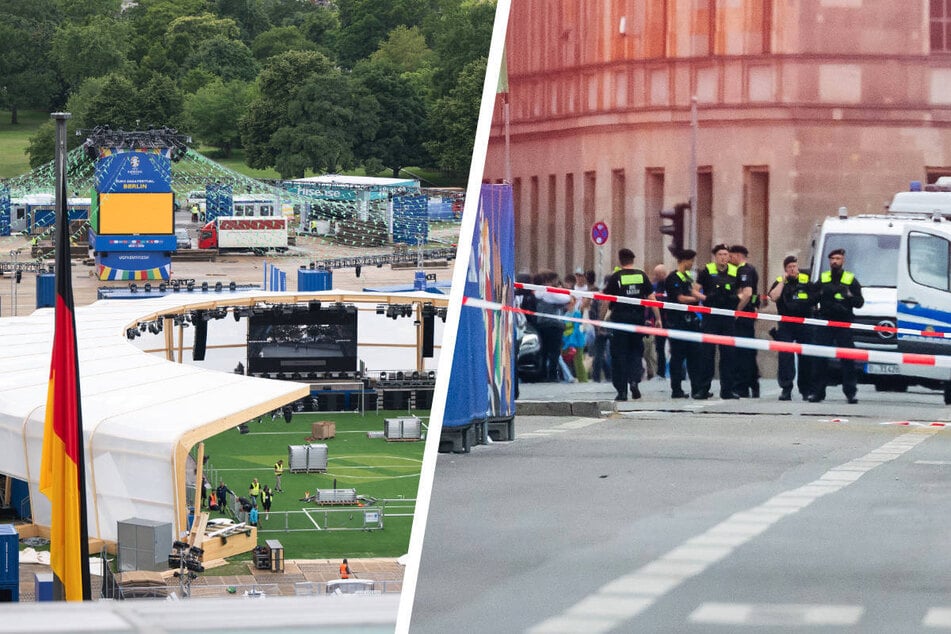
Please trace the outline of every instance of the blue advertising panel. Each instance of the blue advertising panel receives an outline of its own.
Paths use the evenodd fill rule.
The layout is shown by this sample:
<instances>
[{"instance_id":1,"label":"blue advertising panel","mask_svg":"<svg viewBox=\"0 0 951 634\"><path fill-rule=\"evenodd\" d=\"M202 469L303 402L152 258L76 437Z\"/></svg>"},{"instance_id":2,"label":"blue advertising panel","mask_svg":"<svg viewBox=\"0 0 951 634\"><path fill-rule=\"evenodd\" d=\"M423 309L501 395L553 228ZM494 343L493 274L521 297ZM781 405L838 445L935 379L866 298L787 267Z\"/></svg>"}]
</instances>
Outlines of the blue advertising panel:
<instances>
[{"instance_id":1,"label":"blue advertising panel","mask_svg":"<svg viewBox=\"0 0 951 634\"><path fill-rule=\"evenodd\" d=\"M168 280L171 275L171 259L167 251L142 251L138 252L120 251L112 252L97 252L95 258L96 267L99 279L104 281L109 280Z\"/></svg>"},{"instance_id":2,"label":"blue advertising panel","mask_svg":"<svg viewBox=\"0 0 951 634\"><path fill-rule=\"evenodd\" d=\"M10 191L8 188L0 186L0 236L7 236L11 234L11 204Z\"/></svg>"},{"instance_id":3,"label":"blue advertising panel","mask_svg":"<svg viewBox=\"0 0 951 634\"><path fill-rule=\"evenodd\" d=\"M88 235L88 242L96 252L111 252L176 251L176 235L99 235L90 228Z\"/></svg>"},{"instance_id":4,"label":"blue advertising panel","mask_svg":"<svg viewBox=\"0 0 951 634\"><path fill-rule=\"evenodd\" d=\"M206 184L206 208L205 221L210 222L221 216L231 216L233 211L233 197L232 186L228 185L210 184Z\"/></svg>"},{"instance_id":5,"label":"blue advertising panel","mask_svg":"<svg viewBox=\"0 0 951 634\"><path fill-rule=\"evenodd\" d=\"M165 154L140 151L113 151L101 157L96 163L95 170L98 193L171 193L172 176L171 161Z\"/></svg>"},{"instance_id":6,"label":"blue advertising panel","mask_svg":"<svg viewBox=\"0 0 951 634\"><path fill-rule=\"evenodd\" d=\"M392 238L394 243L401 243L415 246L426 243L428 236L428 198L418 194L417 196L398 196L393 198L393 219Z\"/></svg>"},{"instance_id":7,"label":"blue advertising panel","mask_svg":"<svg viewBox=\"0 0 951 634\"><path fill-rule=\"evenodd\" d=\"M515 412L515 331L514 314L507 311L493 311L464 306L460 315L452 365L452 398L447 400L443 424L447 427L459 427L489 419L512 418ZM513 202L511 185L483 185L473 235L468 274L464 288L464 295L509 306L513 305L515 259Z\"/></svg>"}]
</instances>

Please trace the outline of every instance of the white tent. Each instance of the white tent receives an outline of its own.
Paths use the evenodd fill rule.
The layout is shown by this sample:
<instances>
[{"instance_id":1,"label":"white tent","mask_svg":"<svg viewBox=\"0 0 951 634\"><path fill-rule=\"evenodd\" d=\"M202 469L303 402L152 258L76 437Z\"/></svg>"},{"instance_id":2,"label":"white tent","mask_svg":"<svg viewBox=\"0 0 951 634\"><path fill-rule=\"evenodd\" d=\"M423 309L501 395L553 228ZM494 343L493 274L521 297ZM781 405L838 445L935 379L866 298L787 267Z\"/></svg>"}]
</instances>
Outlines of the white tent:
<instances>
[{"instance_id":1,"label":"white tent","mask_svg":"<svg viewBox=\"0 0 951 634\"><path fill-rule=\"evenodd\" d=\"M142 351L126 338L126 329L141 321L196 308L251 304L257 301L296 302L314 298L339 301L385 301L386 296L370 294L357 295L329 292L288 294L258 292L217 294L173 294L146 300L104 300L76 310L87 486L88 536L115 542L118 521L139 518L173 523L176 533L186 530L186 463L189 450L200 441L310 394L309 384L266 380L176 363ZM51 512L50 503L38 490L52 340L53 310L44 308L27 317L0 318L0 472L28 482L34 524L48 528ZM425 293L402 294L401 301L425 301L445 305L445 299Z\"/></svg>"}]
</instances>

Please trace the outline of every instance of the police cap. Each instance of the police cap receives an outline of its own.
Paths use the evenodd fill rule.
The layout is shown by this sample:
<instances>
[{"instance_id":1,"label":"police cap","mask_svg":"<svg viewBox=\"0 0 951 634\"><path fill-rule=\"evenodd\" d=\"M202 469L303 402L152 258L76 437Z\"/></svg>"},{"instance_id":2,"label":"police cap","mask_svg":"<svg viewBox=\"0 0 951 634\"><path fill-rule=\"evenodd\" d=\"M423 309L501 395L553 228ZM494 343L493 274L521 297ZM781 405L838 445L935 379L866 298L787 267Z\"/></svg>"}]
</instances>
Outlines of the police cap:
<instances>
[{"instance_id":1,"label":"police cap","mask_svg":"<svg viewBox=\"0 0 951 634\"><path fill-rule=\"evenodd\" d=\"M838 248L829 252L828 257L832 258L831 257L836 255L840 255L844 257L845 257L846 253L844 248Z\"/></svg>"}]
</instances>

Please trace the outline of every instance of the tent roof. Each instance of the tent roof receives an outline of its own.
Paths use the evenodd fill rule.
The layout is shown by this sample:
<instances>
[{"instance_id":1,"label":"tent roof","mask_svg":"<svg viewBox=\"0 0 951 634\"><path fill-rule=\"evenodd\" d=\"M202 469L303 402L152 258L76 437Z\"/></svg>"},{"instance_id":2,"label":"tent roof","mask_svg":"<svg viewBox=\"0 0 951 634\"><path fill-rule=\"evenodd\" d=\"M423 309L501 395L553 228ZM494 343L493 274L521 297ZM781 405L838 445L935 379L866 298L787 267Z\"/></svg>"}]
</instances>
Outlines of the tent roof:
<instances>
[{"instance_id":1,"label":"tent roof","mask_svg":"<svg viewBox=\"0 0 951 634\"><path fill-rule=\"evenodd\" d=\"M77 336L86 460L90 535L110 540L115 538L115 521L132 517L171 521L170 513L184 518L184 464L187 453L196 443L309 394L309 384L255 378L175 363L142 351L126 338L126 330L138 321L202 307L307 301L310 297L336 301L382 302L392 295L326 291L315 293L242 292L173 293L142 300L103 300L76 309ZM53 309L41 309L28 316L0 318L0 407L0 471L29 483L34 523L48 525L49 503L37 494L53 332ZM442 304L430 293L399 293L399 301L419 299Z\"/></svg>"}]
</instances>

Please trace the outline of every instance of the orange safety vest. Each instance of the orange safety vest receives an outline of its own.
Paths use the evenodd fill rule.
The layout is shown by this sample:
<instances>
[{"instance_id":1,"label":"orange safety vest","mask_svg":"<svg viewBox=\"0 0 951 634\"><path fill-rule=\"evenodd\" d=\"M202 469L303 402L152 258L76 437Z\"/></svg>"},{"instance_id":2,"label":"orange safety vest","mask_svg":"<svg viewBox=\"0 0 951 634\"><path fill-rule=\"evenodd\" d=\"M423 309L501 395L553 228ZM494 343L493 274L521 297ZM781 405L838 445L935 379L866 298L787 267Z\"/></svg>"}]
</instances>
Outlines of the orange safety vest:
<instances>
[{"instance_id":1,"label":"orange safety vest","mask_svg":"<svg viewBox=\"0 0 951 634\"><path fill-rule=\"evenodd\" d=\"M345 579L349 578L349 573L348 564L344 563L340 563L340 578Z\"/></svg>"}]
</instances>

